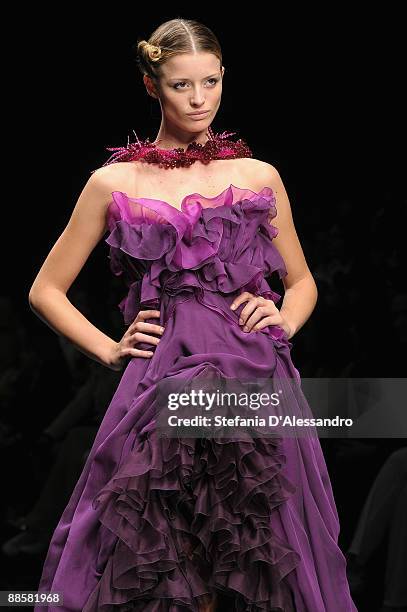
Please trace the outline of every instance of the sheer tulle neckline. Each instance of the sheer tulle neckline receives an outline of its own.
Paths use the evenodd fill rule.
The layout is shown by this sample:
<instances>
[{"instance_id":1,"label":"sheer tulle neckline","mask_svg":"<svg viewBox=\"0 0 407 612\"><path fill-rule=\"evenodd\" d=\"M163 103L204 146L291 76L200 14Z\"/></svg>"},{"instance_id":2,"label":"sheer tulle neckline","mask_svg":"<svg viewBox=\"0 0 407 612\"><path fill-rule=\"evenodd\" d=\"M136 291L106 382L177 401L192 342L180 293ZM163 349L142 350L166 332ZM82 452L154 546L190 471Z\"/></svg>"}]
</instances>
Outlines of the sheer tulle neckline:
<instances>
[{"instance_id":1,"label":"sheer tulle neckline","mask_svg":"<svg viewBox=\"0 0 407 612\"><path fill-rule=\"evenodd\" d=\"M114 198L114 194L119 194L124 195L127 199L138 203L149 202L164 204L166 206L174 212L181 215L186 214L186 207L190 199L195 197L208 202L214 202L217 200L221 200L221 204L227 201L229 195L232 194L232 202L233 200L233 188L239 192L247 192L253 196L257 196L261 197L264 193L270 196L274 196L274 192L272 188L268 186L264 186L259 192L253 190L249 188L243 188L231 184L218 194L212 197L205 196L196 192L188 194L182 199L179 207L176 207L164 200L158 198L140 197L134 197L129 195L125 192L118 190L111 192L111 193ZM243 197L239 200L232 203L235 204L241 201L245 198ZM192 203L196 203L195 198ZM112 205L114 200L110 201Z\"/></svg>"}]
</instances>

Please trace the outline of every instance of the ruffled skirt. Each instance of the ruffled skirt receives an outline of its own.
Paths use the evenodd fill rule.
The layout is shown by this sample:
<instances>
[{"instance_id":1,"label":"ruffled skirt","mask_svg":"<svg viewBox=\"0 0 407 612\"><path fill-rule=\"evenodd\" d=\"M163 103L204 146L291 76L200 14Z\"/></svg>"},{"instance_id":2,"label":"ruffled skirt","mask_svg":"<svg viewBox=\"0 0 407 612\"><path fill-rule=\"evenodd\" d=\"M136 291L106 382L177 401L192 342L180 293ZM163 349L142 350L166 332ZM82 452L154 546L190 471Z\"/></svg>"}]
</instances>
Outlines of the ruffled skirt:
<instances>
[{"instance_id":1,"label":"ruffled skirt","mask_svg":"<svg viewBox=\"0 0 407 612\"><path fill-rule=\"evenodd\" d=\"M328 473L318 437L251 437L246 433L234 438L168 438L157 435L155 391L158 380L199 377L209 365L226 377L238 377L242 371L249 378L300 378L289 356L291 345L281 327L245 334L237 323L239 312L213 316L215 295L211 295L213 309L195 299L179 303L173 311L153 359L131 359L111 401L72 496L52 538L38 590L63 594L63 606L37 605L36 611L74 612L113 611L174 612L197 611L211 592L228 599L231 609L248 612L356 612L347 583L345 558L338 546L339 522ZM195 333L202 326L206 334Z\"/></svg>"}]
</instances>

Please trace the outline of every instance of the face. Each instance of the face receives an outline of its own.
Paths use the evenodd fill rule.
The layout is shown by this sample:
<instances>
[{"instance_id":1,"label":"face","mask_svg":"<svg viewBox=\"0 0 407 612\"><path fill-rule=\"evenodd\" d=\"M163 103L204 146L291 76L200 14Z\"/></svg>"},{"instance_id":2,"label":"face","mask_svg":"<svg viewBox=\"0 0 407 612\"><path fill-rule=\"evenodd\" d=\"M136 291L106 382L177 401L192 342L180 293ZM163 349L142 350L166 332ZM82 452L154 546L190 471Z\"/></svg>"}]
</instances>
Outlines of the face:
<instances>
[{"instance_id":1,"label":"face","mask_svg":"<svg viewBox=\"0 0 407 612\"><path fill-rule=\"evenodd\" d=\"M150 95L159 99L163 117L182 130L195 132L205 130L212 122L220 105L222 89L222 80L224 69L220 67L219 59L213 54L207 52L203 53L179 54L169 59L161 67L160 79L158 83L153 82L148 76L144 76L144 81ZM210 111L201 115L189 115L196 111Z\"/></svg>"}]
</instances>

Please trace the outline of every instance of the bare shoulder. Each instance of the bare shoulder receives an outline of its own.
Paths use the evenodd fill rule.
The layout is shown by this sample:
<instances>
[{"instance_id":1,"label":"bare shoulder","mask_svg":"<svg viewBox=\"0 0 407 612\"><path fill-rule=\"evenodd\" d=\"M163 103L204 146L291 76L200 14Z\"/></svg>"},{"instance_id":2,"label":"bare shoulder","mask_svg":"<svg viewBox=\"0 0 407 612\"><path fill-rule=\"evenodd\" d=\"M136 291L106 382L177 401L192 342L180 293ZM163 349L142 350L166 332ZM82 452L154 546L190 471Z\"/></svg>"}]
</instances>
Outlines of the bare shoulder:
<instances>
[{"instance_id":1,"label":"bare shoulder","mask_svg":"<svg viewBox=\"0 0 407 612\"><path fill-rule=\"evenodd\" d=\"M252 185L259 192L263 187L268 186L272 188L274 192L281 188L279 184L281 178L278 171L275 166L267 162L253 158L242 158L242 170L245 175L246 181L248 185Z\"/></svg>"},{"instance_id":2,"label":"bare shoulder","mask_svg":"<svg viewBox=\"0 0 407 612\"><path fill-rule=\"evenodd\" d=\"M111 199L112 192L116 190L125 190L127 184L129 179L130 170L128 162L116 162L111 164L97 168L92 174L88 181L101 197L100 201L108 204Z\"/></svg>"},{"instance_id":3,"label":"bare shoulder","mask_svg":"<svg viewBox=\"0 0 407 612\"><path fill-rule=\"evenodd\" d=\"M107 212L112 200L112 192L116 190L121 190L125 191L126 181L128 170L123 163L114 163L106 166L102 166L93 171L83 187L75 205L68 226L68 230L73 226L80 227L82 232L85 226L93 232L91 240L99 239L102 234L107 230Z\"/></svg>"},{"instance_id":4,"label":"bare shoulder","mask_svg":"<svg viewBox=\"0 0 407 612\"><path fill-rule=\"evenodd\" d=\"M256 190L259 191L265 187L271 187L276 200L276 216L273 220L273 225L278 226L285 223L293 224L291 204L282 178L277 168L273 165L264 161L251 158L244 160L249 163L244 167L252 178L251 181L255 181Z\"/></svg>"},{"instance_id":5,"label":"bare shoulder","mask_svg":"<svg viewBox=\"0 0 407 612\"><path fill-rule=\"evenodd\" d=\"M281 255L285 263L288 274L283 278L283 282L286 289L302 279L311 276L301 243L297 233L293 217L291 204L283 181L277 168L271 164L263 161L251 158L247 160L247 171L256 176L255 180L259 189L267 186L273 190L276 202L275 210L269 219L269 223L277 229L277 233L273 238L273 243Z\"/></svg>"}]
</instances>

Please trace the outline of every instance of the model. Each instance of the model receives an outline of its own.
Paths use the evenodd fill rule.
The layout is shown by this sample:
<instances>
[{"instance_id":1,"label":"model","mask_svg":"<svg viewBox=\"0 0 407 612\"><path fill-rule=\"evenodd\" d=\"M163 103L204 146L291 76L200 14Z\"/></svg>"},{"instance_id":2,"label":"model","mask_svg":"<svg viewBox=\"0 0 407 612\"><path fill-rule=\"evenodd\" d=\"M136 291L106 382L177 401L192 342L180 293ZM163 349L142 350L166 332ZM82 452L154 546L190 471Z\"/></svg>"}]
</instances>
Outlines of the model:
<instances>
[{"instance_id":1,"label":"model","mask_svg":"<svg viewBox=\"0 0 407 612\"><path fill-rule=\"evenodd\" d=\"M250 436L246 430L228 437L159 436L157 390L159 383L202 380L211 373L225 380L301 380L291 358L292 338L310 317L317 301L317 289L296 234L287 193L276 167L255 158L244 139L232 140L233 132L216 133L210 128L220 106L224 73L220 44L211 30L199 22L178 18L161 24L147 40L138 40L138 62L148 94L159 102L163 116L156 140L142 139L114 149L106 163L91 173L65 229L47 257L32 286L29 299L35 313L89 357L123 374L99 429L75 489L51 539L38 591L63 595L63 603L38 604L35 609L65 612L125 611L170 612L226 610L292 612L355 612L346 577L346 560L338 545L339 523L332 489L318 436ZM120 305L126 328L119 342L101 332L72 305L65 295L93 249L107 231L111 270L122 277L129 291ZM266 279L274 273L282 279L285 291L280 309L276 305L282 297L271 289ZM304 415L305 406L290 406Z\"/></svg>"}]
</instances>

